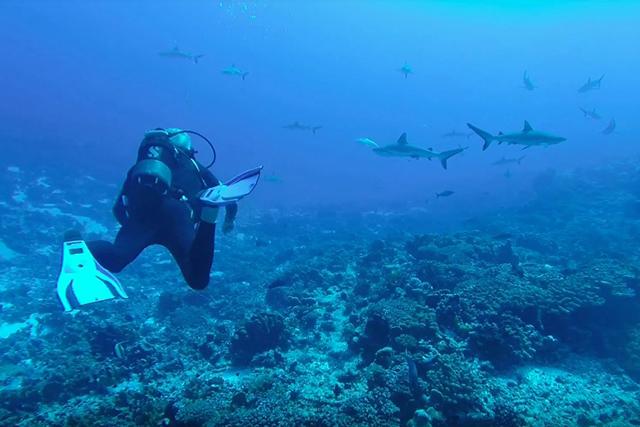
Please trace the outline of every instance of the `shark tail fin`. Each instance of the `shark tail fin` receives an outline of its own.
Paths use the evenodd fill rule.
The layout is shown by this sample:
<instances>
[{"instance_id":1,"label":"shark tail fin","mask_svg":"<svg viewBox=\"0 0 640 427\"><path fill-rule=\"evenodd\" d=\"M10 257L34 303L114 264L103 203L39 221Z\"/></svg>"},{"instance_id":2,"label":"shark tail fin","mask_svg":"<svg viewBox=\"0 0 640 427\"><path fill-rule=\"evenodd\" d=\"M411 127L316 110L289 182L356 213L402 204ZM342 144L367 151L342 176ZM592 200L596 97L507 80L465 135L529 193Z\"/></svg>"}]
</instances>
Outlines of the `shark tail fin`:
<instances>
[{"instance_id":1,"label":"shark tail fin","mask_svg":"<svg viewBox=\"0 0 640 427\"><path fill-rule=\"evenodd\" d=\"M201 54L199 55L197 55L193 56L193 60L195 64L198 64L200 59L201 58L205 55Z\"/></svg>"},{"instance_id":2,"label":"shark tail fin","mask_svg":"<svg viewBox=\"0 0 640 427\"><path fill-rule=\"evenodd\" d=\"M479 136L484 140L483 149L483 151L487 149L492 141L495 139L494 136L487 132L469 123L466 125Z\"/></svg>"},{"instance_id":3,"label":"shark tail fin","mask_svg":"<svg viewBox=\"0 0 640 427\"><path fill-rule=\"evenodd\" d=\"M442 152L439 157L442 166L446 171L447 167L447 160L457 154L458 154L465 150L462 148L457 148L459 149L455 149Z\"/></svg>"},{"instance_id":4,"label":"shark tail fin","mask_svg":"<svg viewBox=\"0 0 640 427\"><path fill-rule=\"evenodd\" d=\"M242 81L243 79L244 81L246 77L249 73L249 72L245 72L241 74Z\"/></svg>"}]
</instances>

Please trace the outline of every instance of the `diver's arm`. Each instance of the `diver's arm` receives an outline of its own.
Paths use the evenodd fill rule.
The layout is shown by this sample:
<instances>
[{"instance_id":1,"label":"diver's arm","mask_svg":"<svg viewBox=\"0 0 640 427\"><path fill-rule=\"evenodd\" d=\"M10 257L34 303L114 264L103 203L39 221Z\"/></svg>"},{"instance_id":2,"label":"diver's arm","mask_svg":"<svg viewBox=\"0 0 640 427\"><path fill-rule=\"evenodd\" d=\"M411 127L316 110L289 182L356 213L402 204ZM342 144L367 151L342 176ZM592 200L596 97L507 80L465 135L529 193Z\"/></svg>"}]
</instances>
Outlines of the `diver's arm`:
<instances>
[{"instance_id":1,"label":"diver's arm","mask_svg":"<svg viewBox=\"0 0 640 427\"><path fill-rule=\"evenodd\" d=\"M225 217L223 227L223 232L227 233L234 229L234 222L237 215L238 207L237 203L233 203L225 206ZM214 187L221 184L220 180L217 179L211 172L211 171L205 168L202 168L203 179L209 187Z\"/></svg>"},{"instance_id":2,"label":"diver's arm","mask_svg":"<svg viewBox=\"0 0 640 427\"><path fill-rule=\"evenodd\" d=\"M214 187L220 185L221 181L216 178L211 171L203 166L199 163L197 163L199 168L201 172L202 178L204 181L207 187Z\"/></svg>"},{"instance_id":3,"label":"diver's arm","mask_svg":"<svg viewBox=\"0 0 640 427\"><path fill-rule=\"evenodd\" d=\"M237 215L238 210L238 206L237 203L234 203L226 205L225 214L225 222L233 222L235 219Z\"/></svg>"},{"instance_id":4,"label":"diver's arm","mask_svg":"<svg viewBox=\"0 0 640 427\"><path fill-rule=\"evenodd\" d=\"M233 230L238 209L237 203L233 203L226 206L225 213L225 217L223 225L223 232L227 233Z\"/></svg>"},{"instance_id":5,"label":"diver's arm","mask_svg":"<svg viewBox=\"0 0 640 427\"><path fill-rule=\"evenodd\" d=\"M126 208L124 200L126 196L125 189L126 191L126 181L122 187L120 191L117 199L113 207L112 211L114 216L120 225L123 225L128 219L128 215L126 211Z\"/></svg>"}]
</instances>

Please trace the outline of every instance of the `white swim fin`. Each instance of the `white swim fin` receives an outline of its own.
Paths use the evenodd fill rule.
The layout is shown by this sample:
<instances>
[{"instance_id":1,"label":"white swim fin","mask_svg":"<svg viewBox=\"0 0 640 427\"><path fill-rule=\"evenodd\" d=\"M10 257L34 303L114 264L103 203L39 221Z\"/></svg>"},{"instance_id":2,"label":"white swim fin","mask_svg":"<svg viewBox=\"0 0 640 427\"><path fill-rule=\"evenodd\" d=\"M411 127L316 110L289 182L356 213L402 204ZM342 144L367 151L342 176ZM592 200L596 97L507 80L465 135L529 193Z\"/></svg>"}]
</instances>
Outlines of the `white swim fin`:
<instances>
[{"instance_id":1,"label":"white swim fin","mask_svg":"<svg viewBox=\"0 0 640 427\"><path fill-rule=\"evenodd\" d=\"M204 205L216 207L234 203L248 195L253 191L259 180L262 166L244 172L232 179L225 184L221 184L217 186L203 190L199 196L200 200Z\"/></svg>"},{"instance_id":2,"label":"white swim fin","mask_svg":"<svg viewBox=\"0 0 640 427\"><path fill-rule=\"evenodd\" d=\"M128 298L118 279L110 272L99 264L94 258L83 240L74 240L63 243L62 265L57 284L57 293L65 311L70 311L83 305L118 298Z\"/></svg>"}]
</instances>

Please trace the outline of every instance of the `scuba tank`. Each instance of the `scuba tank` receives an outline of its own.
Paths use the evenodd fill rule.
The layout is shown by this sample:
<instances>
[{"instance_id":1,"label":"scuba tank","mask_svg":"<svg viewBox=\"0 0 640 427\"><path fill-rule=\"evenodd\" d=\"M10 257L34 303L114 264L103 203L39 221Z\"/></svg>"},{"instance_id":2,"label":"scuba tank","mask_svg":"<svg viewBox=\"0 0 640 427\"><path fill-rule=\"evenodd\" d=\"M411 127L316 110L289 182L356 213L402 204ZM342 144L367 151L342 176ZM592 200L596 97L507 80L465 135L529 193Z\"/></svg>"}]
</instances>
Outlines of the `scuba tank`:
<instances>
[{"instance_id":1,"label":"scuba tank","mask_svg":"<svg viewBox=\"0 0 640 427\"><path fill-rule=\"evenodd\" d=\"M190 147L184 147L174 138L190 134L198 136L208 143L214 156L207 168L212 166L217 157L215 148L209 139L197 132L190 130L182 130L174 128L168 129L157 128L146 132L138 150L137 162L129 171L127 177L131 195L136 194L127 203L148 207L158 203L162 197L167 195L181 199L184 195L183 188L173 188L177 186L181 187L185 183L180 182L180 176L175 174L179 167L184 164L185 158L192 165L196 174L206 188L206 184L194 156L196 151Z\"/></svg>"},{"instance_id":2,"label":"scuba tank","mask_svg":"<svg viewBox=\"0 0 640 427\"><path fill-rule=\"evenodd\" d=\"M158 195L167 195L172 186L173 171L177 164L177 150L170 140L170 136L165 130L159 129L146 132L138 150L137 163L129 170L129 177L132 183L142 189L147 190Z\"/></svg>"}]
</instances>

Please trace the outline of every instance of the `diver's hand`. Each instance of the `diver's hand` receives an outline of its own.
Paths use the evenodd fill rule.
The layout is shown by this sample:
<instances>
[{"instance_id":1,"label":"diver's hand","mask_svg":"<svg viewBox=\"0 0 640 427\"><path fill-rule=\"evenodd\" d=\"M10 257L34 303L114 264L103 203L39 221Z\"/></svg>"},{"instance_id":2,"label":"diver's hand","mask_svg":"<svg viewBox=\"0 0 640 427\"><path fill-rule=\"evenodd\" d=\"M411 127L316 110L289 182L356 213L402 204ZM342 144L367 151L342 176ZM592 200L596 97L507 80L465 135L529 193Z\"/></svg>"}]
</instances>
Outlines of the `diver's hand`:
<instances>
[{"instance_id":1,"label":"diver's hand","mask_svg":"<svg viewBox=\"0 0 640 427\"><path fill-rule=\"evenodd\" d=\"M215 224L216 222L219 210L217 207L212 207L206 206L201 208L200 213L200 220L208 223Z\"/></svg>"},{"instance_id":2,"label":"diver's hand","mask_svg":"<svg viewBox=\"0 0 640 427\"><path fill-rule=\"evenodd\" d=\"M234 228L235 226L235 224L233 220L225 220L223 224L223 233L226 234L230 233Z\"/></svg>"}]
</instances>

